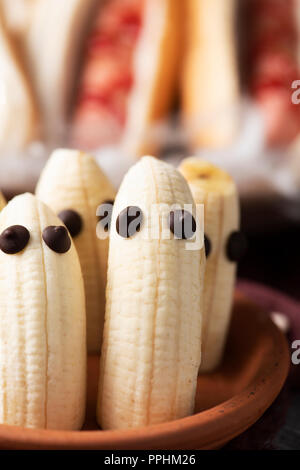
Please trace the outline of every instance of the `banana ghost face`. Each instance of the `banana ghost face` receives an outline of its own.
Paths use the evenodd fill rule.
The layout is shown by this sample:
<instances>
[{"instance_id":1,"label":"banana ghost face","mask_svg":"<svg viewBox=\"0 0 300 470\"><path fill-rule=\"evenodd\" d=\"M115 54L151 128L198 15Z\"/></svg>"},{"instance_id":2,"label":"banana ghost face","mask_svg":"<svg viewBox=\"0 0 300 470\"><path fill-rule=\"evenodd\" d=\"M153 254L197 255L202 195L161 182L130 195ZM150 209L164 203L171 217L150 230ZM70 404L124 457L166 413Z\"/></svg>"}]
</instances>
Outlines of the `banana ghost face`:
<instances>
[{"instance_id":1,"label":"banana ghost face","mask_svg":"<svg viewBox=\"0 0 300 470\"><path fill-rule=\"evenodd\" d=\"M239 231L239 201L236 187L231 177L225 172L211 164L198 158L188 158L183 161L179 169L189 184L196 204L204 204L205 245L207 258L204 288L203 344L202 352L201 371L210 371L216 368L221 360L230 319L237 264L238 259L242 256L245 249L245 239Z\"/></svg>"},{"instance_id":2,"label":"banana ghost face","mask_svg":"<svg viewBox=\"0 0 300 470\"><path fill-rule=\"evenodd\" d=\"M38 183L36 193L39 198L49 205L64 223L72 236L79 256L85 285L87 320L87 339L88 351L94 353L100 351L104 318L107 263L108 249L108 238L97 238L96 228L100 218L96 214L97 209L101 204L114 201L115 191L110 183L91 156L79 151L61 149L54 152L47 163Z\"/></svg>"},{"instance_id":3,"label":"banana ghost face","mask_svg":"<svg viewBox=\"0 0 300 470\"><path fill-rule=\"evenodd\" d=\"M82 276L78 256L67 231L55 214L45 205L30 194L24 194L13 199L2 211L0 217L0 394L0 423L35 428L60 429L79 429L83 423L85 408L86 351L85 301Z\"/></svg>"},{"instance_id":4,"label":"banana ghost face","mask_svg":"<svg viewBox=\"0 0 300 470\"><path fill-rule=\"evenodd\" d=\"M164 422L189 415L193 410L201 348L201 304L205 257L203 244L196 250L187 250L187 245L193 243L187 233L183 236L178 228L188 219L194 231L198 230L198 221L191 192L181 175L172 167L152 157L145 157L130 169L123 181L114 204L110 235L106 312L102 351L100 362L100 374L97 416L102 429L129 428Z\"/></svg>"}]
</instances>

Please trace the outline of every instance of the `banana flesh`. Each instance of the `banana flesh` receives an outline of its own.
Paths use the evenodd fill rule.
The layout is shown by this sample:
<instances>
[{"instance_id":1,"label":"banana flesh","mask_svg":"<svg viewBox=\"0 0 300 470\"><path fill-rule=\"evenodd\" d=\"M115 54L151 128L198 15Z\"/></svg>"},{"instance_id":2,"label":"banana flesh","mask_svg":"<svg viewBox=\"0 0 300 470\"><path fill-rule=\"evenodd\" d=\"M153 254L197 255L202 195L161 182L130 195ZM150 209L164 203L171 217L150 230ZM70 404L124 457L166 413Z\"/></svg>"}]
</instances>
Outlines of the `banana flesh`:
<instances>
[{"instance_id":1,"label":"banana flesh","mask_svg":"<svg viewBox=\"0 0 300 470\"><path fill-rule=\"evenodd\" d=\"M59 254L48 247L42 239L43 228L53 225L63 225L50 209L32 195L26 194L14 198L2 211L0 217L0 232L13 225L22 225L30 231L30 238L26 247L17 254L8 254L0 251L0 422L4 424L35 428L74 430L82 427L85 410L86 354L84 290L78 257L73 243L67 253Z\"/></svg>"},{"instance_id":2,"label":"banana flesh","mask_svg":"<svg viewBox=\"0 0 300 470\"><path fill-rule=\"evenodd\" d=\"M112 216L108 268L107 299L103 342L100 363L100 372L97 417L99 425L104 429L130 428L164 422L187 416L193 412L198 370L200 364L201 346L202 290L204 276L205 255L202 242L201 250L187 250L185 244L193 241L162 237L163 231L171 235L167 220L170 210L169 205L178 204L181 208L185 204L191 204L191 211L195 216L195 208L192 196L187 184L177 170L165 163L151 157L144 157L131 168L125 177L116 198ZM140 231L125 239L118 234L116 228L117 217L127 206L138 206L143 211L143 221ZM145 233L158 233L158 237L145 239ZM158 217L150 218L150 210Z\"/></svg>"},{"instance_id":3,"label":"banana flesh","mask_svg":"<svg viewBox=\"0 0 300 470\"><path fill-rule=\"evenodd\" d=\"M96 230L97 222L96 210L101 203L110 200L114 200L115 190L98 166L93 157L77 150L60 149L53 152L42 173L36 189L36 196L50 206L56 214L63 210L70 209L75 210L80 216L83 222L82 231L73 239L79 256L85 285L87 320L87 339L88 351L92 353L100 351L104 318L107 263L108 249L108 238L104 239L97 238Z\"/></svg>"},{"instance_id":4,"label":"banana flesh","mask_svg":"<svg viewBox=\"0 0 300 470\"><path fill-rule=\"evenodd\" d=\"M202 358L200 372L206 372L211 371L217 367L221 360L230 320L236 272L236 264L228 260L226 252L226 244L231 233L239 229L239 204L236 186L231 178L226 172L203 160L196 158L186 158L181 164L179 169L188 182L196 204L204 204L204 217L205 233L211 243L211 252L207 258L204 287L204 305L202 341Z\"/></svg>"}]
</instances>

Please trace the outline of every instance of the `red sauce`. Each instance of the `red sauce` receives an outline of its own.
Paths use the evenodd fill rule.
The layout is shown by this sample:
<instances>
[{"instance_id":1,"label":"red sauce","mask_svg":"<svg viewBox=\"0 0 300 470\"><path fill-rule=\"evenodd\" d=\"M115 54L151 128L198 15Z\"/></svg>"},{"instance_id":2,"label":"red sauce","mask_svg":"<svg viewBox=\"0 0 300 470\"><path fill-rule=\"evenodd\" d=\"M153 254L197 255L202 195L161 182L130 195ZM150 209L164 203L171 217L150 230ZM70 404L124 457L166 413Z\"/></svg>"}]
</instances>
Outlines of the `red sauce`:
<instances>
[{"instance_id":1,"label":"red sauce","mask_svg":"<svg viewBox=\"0 0 300 470\"><path fill-rule=\"evenodd\" d=\"M107 143L111 143L119 138L125 123L128 97L134 81L133 72L133 58L136 45L142 26L144 6L144 0L109 0L100 10L92 30L87 40L83 70L83 74L80 82L75 114L73 137L73 144L86 148L93 148Z\"/></svg>"}]
</instances>

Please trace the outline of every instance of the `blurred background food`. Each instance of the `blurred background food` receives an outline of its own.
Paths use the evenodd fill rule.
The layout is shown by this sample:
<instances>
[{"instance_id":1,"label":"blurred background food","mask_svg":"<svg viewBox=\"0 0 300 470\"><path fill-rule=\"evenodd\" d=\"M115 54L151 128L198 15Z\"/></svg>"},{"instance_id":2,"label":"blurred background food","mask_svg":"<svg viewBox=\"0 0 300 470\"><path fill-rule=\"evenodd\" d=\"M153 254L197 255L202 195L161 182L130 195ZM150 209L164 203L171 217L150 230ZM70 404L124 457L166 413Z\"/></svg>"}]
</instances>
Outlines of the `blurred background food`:
<instances>
[{"instance_id":1,"label":"blurred background food","mask_svg":"<svg viewBox=\"0 0 300 470\"><path fill-rule=\"evenodd\" d=\"M242 202L242 226L252 240L255 253L263 248L264 259L270 258L264 270L258 269L261 280L277 285L275 272L280 273L282 269L269 269L273 259L270 238L283 246L287 239L296 240L300 230L300 0L66 0L0 0L0 186L7 197L26 190L33 190L41 170L54 147L77 147L95 154L99 163L117 186L128 167L142 154L152 153L178 165L183 157L193 154L202 156L229 171L237 182ZM241 263L241 273L255 278L255 259L252 255ZM283 264L291 261L282 248Z\"/></svg>"}]
</instances>

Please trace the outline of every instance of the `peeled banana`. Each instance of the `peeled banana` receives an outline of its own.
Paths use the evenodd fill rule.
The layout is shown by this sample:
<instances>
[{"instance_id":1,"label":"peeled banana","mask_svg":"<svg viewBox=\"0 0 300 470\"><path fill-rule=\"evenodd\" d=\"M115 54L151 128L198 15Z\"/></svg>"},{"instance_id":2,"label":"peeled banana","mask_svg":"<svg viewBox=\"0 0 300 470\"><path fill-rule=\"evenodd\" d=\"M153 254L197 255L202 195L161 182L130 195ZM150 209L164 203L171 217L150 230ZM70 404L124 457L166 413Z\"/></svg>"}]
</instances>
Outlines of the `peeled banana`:
<instances>
[{"instance_id":1,"label":"peeled banana","mask_svg":"<svg viewBox=\"0 0 300 470\"><path fill-rule=\"evenodd\" d=\"M238 232L239 226L239 204L236 186L231 177L224 171L206 161L196 158L186 158L181 164L179 169L188 182L196 204L204 204L204 223L206 239L207 260L204 287L204 304L202 342L202 358L200 372L206 372L211 371L217 367L221 361L228 328L230 320L236 272L236 262L244 250L245 242L242 235Z\"/></svg>"},{"instance_id":2,"label":"peeled banana","mask_svg":"<svg viewBox=\"0 0 300 470\"><path fill-rule=\"evenodd\" d=\"M84 289L78 256L67 231L61 222L49 208L30 194L24 194L13 199L0 213L0 419L0 423L25 427L72 430L82 427L85 411L86 353Z\"/></svg>"},{"instance_id":3,"label":"peeled banana","mask_svg":"<svg viewBox=\"0 0 300 470\"><path fill-rule=\"evenodd\" d=\"M96 232L97 220L96 209L103 203L113 203L115 195L115 190L98 166L93 157L77 150L60 149L53 152L42 173L36 189L36 196L50 206L61 218L73 236L74 241L80 260L85 286L87 318L87 339L88 351L92 353L100 351L104 318L107 263L108 249L108 237L98 238Z\"/></svg>"},{"instance_id":4,"label":"peeled banana","mask_svg":"<svg viewBox=\"0 0 300 470\"><path fill-rule=\"evenodd\" d=\"M193 412L194 402L201 351L202 290L204 276L205 255L203 245L203 232L199 235L201 222L195 213L195 207L191 193L183 177L173 167L152 157L144 157L131 168L125 177L116 198L112 216L108 268L107 299L104 332L101 358L97 415L99 425L104 429L130 428L164 422L187 416ZM194 251L191 233L184 239L178 239L175 223L177 216L191 222L192 232L198 234L202 241ZM177 210L172 207L176 204Z\"/></svg>"}]
</instances>

